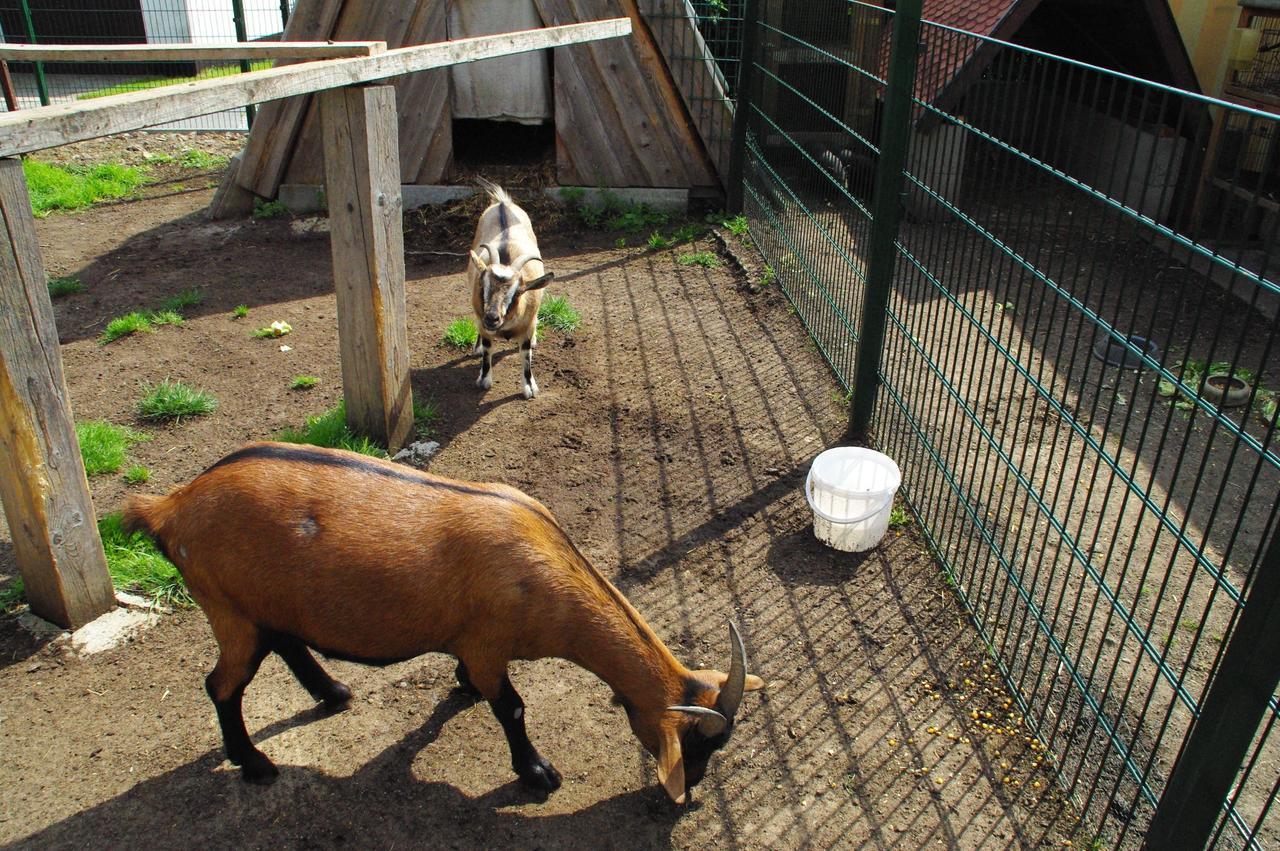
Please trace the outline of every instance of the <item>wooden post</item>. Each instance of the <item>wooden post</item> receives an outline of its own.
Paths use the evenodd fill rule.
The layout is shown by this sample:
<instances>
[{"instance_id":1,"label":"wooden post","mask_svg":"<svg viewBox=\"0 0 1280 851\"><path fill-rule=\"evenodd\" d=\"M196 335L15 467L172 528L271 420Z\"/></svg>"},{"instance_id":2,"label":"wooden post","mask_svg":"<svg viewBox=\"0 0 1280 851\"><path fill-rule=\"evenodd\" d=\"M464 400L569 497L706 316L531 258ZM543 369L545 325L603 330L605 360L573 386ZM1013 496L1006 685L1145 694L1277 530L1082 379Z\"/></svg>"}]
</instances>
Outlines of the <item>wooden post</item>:
<instances>
[{"instance_id":1,"label":"wooden post","mask_svg":"<svg viewBox=\"0 0 1280 851\"><path fill-rule=\"evenodd\" d=\"M320 94L326 178L345 403L349 426L385 444L393 453L406 442L413 425L406 320L404 259L397 112L393 85L333 89Z\"/></svg>"},{"instance_id":2,"label":"wooden post","mask_svg":"<svg viewBox=\"0 0 1280 851\"><path fill-rule=\"evenodd\" d=\"M6 232L0 238L0 492L28 602L35 613L64 627L78 627L115 607L115 600L68 402L57 333L25 180L19 158L0 158L0 214Z\"/></svg>"}]
</instances>

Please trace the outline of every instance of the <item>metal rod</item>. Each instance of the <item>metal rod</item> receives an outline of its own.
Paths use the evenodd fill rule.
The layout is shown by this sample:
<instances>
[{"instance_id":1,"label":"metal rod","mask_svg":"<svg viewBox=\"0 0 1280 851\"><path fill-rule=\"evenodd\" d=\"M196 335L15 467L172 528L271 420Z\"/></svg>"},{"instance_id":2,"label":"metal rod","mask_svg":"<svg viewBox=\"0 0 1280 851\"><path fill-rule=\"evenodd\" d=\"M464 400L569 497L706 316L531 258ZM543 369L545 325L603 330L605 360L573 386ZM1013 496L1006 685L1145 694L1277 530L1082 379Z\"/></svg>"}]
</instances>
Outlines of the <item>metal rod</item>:
<instances>
[{"instance_id":1,"label":"metal rod","mask_svg":"<svg viewBox=\"0 0 1280 851\"><path fill-rule=\"evenodd\" d=\"M867 282L862 308L849 427L850 437L862 437L869 428L881 379L879 374L887 319L886 315L897 257L896 244L904 203L903 189L904 171L911 139L912 98L918 54L922 0L901 0L895 13L873 204L872 230L868 241Z\"/></svg>"},{"instance_id":2,"label":"metal rod","mask_svg":"<svg viewBox=\"0 0 1280 851\"><path fill-rule=\"evenodd\" d=\"M1255 572L1255 580L1200 712L1174 768L1154 816L1146 840L1147 848L1205 847L1240 767L1245 763L1255 735L1280 681L1280 655L1274 651L1280 644L1280 531L1274 533L1263 560Z\"/></svg>"},{"instance_id":3,"label":"metal rod","mask_svg":"<svg viewBox=\"0 0 1280 851\"><path fill-rule=\"evenodd\" d=\"M232 0L232 9L237 41L242 42L248 42L245 10L243 0ZM253 104L245 105L245 112L247 125L251 130L256 110ZM249 73L252 69L252 64L247 60L241 60L239 64L242 73Z\"/></svg>"},{"instance_id":4,"label":"metal rod","mask_svg":"<svg viewBox=\"0 0 1280 851\"><path fill-rule=\"evenodd\" d=\"M36 61L34 66L36 85L41 105L48 106L50 102L43 62ZM21 6L28 42L32 44L37 43L37 39L31 11L28 0L21 0Z\"/></svg>"},{"instance_id":5,"label":"metal rod","mask_svg":"<svg viewBox=\"0 0 1280 851\"><path fill-rule=\"evenodd\" d=\"M13 82L8 63L6 60L0 60L0 90L2 90L7 109L12 112L19 109L19 104Z\"/></svg>"},{"instance_id":6,"label":"metal rod","mask_svg":"<svg viewBox=\"0 0 1280 851\"><path fill-rule=\"evenodd\" d=\"M289 0L280 0L280 7L282 27L282 38L283 36L283 32L287 25L290 13L289 6Z\"/></svg>"},{"instance_id":7,"label":"metal rod","mask_svg":"<svg viewBox=\"0 0 1280 851\"><path fill-rule=\"evenodd\" d=\"M743 175L750 102L754 85L754 69L757 51L759 12L759 0L746 0L743 23L743 37L730 146L728 173L726 179L726 209L732 215L739 215L743 209Z\"/></svg>"}]
</instances>

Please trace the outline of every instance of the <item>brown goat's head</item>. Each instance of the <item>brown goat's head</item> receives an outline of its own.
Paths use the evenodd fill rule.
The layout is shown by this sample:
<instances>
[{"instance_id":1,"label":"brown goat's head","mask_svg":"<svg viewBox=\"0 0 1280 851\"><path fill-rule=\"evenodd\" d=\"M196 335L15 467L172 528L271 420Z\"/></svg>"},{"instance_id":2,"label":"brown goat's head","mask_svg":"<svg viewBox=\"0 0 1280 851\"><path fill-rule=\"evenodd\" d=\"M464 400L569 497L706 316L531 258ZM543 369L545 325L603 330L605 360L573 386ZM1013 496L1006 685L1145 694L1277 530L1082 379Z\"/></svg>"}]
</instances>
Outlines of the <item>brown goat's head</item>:
<instances>
[{"instance_id":1,"label":"brown goat's head","mask_svg":"<svg viewBox=\"0 0 1280 851\"><path fill-rule=\"evenodd\" d=\"M541 258L532 253L521 255L509 264L500 263L500 254L488 244L482 244L478 249L470 252L471 261L479 273L480 302L483 308L482 323L486 332L495 334L518 310L521 296L527 292L545 287L553 278L553 273L547 273L531 280L525 280L523 270L527 263L534 260L541 262Z\"/></svg>"},{"instance_id":2,"label":"brown goat's head","mask_svg":"<svg viewBox=\"0 0 1280 851\"><path fill-rule=\"evenodd\" d=\"M761 689L764 684L760 678L746 673L747 663L744 646L735 626L730 622L731 660L729 673L712 670L691 671L686 690L686 704L667 707L658 713L629 713L633 732L656 758L659 779L671 799L678 804L685 804L687 793L703 779L711 755L727 743L733 731L735 717L745 691Z\"/></svg>"}]
</instances>

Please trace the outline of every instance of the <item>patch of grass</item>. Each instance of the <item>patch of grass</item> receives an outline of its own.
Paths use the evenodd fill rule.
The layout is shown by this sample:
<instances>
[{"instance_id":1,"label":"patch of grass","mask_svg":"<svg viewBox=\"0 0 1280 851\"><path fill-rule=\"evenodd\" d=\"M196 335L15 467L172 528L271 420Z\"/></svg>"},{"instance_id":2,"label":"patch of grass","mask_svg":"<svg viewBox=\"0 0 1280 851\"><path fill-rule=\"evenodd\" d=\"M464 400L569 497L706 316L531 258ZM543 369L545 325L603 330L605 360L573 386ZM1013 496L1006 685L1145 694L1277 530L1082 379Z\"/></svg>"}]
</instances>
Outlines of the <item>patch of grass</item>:
<instances>
[{"instance_id":1,"label":"patch of grass","mask_svg":"<svg viewBox=\"0 0 1280 851\"><path fill-rule=\"evenodd\" d=\"M388 457L386 451L366 436L356 434L347 426L345 414L345 404L340 402L335 408L307 419L301 428L286 428L277 435L277 440L289 443L301 444L343 449L380 458Z\"/></svg>"},{"instance_id":2,"label":"patch of grass","mask_svg":"<svg viewBox=\"0 0 1280 851\"><path fill-rule=\"evenodd\" d=\"M614 193L603 188L599 190L600 203L596 205L585 203L585 190L579 187L565 187L560 190L560 196L571 209L579 222L591 229L621 231L628 233L638 233L651 228L664 226L669 220L668 214L643 203L627 203Z\"/></svg>"},{"instance_id":3,"label":"patch of grass","mask_svg":"<svg viewBox=\"0 0 1280 851\"><path fill-rule=\"evenodd\" d=\"M232 75L240 73L239 64L205 68L194 76L172 77L144 77L85 92L77 96L77 100L89 100L128 92ZM255 71L272 67L272 60L257 60L250 63L250 69Z\"/></svg>"},{"instance_id":4,"label":"patch of grass","mask_svg":"<svg viewBox=\"0 0 1280 851\"><path fill-rule=\"evenodd\" d=\"M76 421L75 430L87 476L95 476L118 471L125 461L128 447L149 438L128 428L103 421Z\"/></svg>"},{"instance_id":5,"label":"patch of grass","mask_svg":"<svg viewBox=\"0 0 1280 851\"><path fill-rule=\"evenodd\" d=\"M105 345L126 336L139 333L147 333L153 330L151 320L146 314L136 311L112 320L107 324L99 338L101 343Z\"/></svg>"},{"instance_id":6,"label":"patch of grass","mask_svg":"<svg viewBox=\"0 0 1280 851\"><path fill-rule=\"evenodd\" d=\"M309 375L300 375L293 377L290 383L290 389L295 390L299 390L310 389L316 386L319 380L318 377Z\"/></svg>"},{"instance_id":7,"label":"patch of grass","mask_svg":"<svg viewBox=\"0 0 1280 851\"><path fill-rule=\"evenodd\" d=\"M413 407L414 427L416 435L420 438L429 438L434 431L434 427L440 418L440 413L434 400L421 401L415 397L412 402Z\"/></svg>"},{"instance_id":8,"label":"patch of grass","mask_svg":"<svg viewBox=\"0 0 1280 851\"><path fill-rule=\"evenodd\" d=\"M911 516L905 509L899 506L894 506L891 510L888 525L890 529L901 529L906 527L910 524Z\"/></svg>"},{"instance_id":9,"label":"patch of grass","mask_svg":"<svg viewBox=\"0 0 1280 851\"><path fill-rule=\"evenodd\" d=\"M581 323L581 317L578 311L572 307L567 298L559 296L549 296L542 301L537 317L540 325L544 324L555 330L568 334L576 330Z\"/></svg>"},{"instance_id":10,"label":"patch of grass","mask_svg":"<svg viewBox=\"0 0 1280 851\"><path fill-rule=\"evenodd\" d=\"M619 237L615 242L615 247L620 249L627 247L627 239L624 237Z\"/></svg>"},{"instance_id":11,"label":"patch of grass","mask_svg":"<svg viewBox=\"0 0 1280 851\"><path fill-rule=\"evenodd\" d=\"M280 200L264 201L260 198L255 198L252 216L255 220L266 220L278 218L284 215L286 208Z\"/></svg>"},{"instance_id":12,"label":"patch of grass","mask_svg":"<svg viewBox=\"0 0 1280 851\"><path fill-rule=\"evenodd\" d=\"M104 516L98 523L109 570L114 584L117 588L142 594L162 605L178 607L190 607L194 604L176 567L163 556L151 538L140 532L129 533L125 531L121 513Z\"/></svg>"},{"instance_id":13,"label":"patch of grass","mask_svg":"<svg viewBox=\"0 0 1280 851\"><path fill-rule=\"evenodd\" d=\"M232 319L238 319L245 318L249 312L248 306L241 304L232 309Z\"/></svg>"},{"instance_id":14,"label":"patch of grass","mask_svg":"<svg viewBox=\"0 0 1280 851\"><path fill-rule=\"evenodd\" d=\"M705 233L705 229L701 224L693 223L688 223L677 228L674 234L674 239L679 243L690 242L700 237Z\"/></svg>"},{"instance_id":15,"label":"patch of grass","mask_svg":"<svg viewBox=\"0 0 1280 851\"><path fill-rule=\"evenodd\" d=\"M761 286L771 286L776 280L776 272L771 265L765 264L763 274L761 281Z\"/></svg>"},{"instance_id":16,"label":"patch of grass","mask_svg":"<svg viewBox=\"0 0 1280 851\"><path fill-rule=\"evenodd\" d=\"M733 235L737 237L742 237L749 234L749 223L744 215L739 215L732 218L726 219L721 222L721 225Z\"/></svg>"},{"instance_id":17,"label":"patch of grass","mask_svg":"<svg viewBox=\"0 0 1280 851\"><path fill-rule=\"evenodd\" d=\"M24 601L25 597L25 588L23 580L20 576L15 576L4 588L0 589L0 612L8 612Z\"/></svg>"},{"instance_id":18,"label":"patch of grass","mask_svg":"<svg viewBox=\"0 0 1280 851\"><path fill-rule=\"evenodd\" d=\"M722 264L719 258L713 253L709 251L701 251L679 255L677 258L677 264L684 266L697 266L705 268L719 268Z\"/></svg>"},{"instance_id":19,"label":"patch of grass","mask_svg":"<svg viewBox=\"0 0 1280 851\"><path fill-rule=\"evenodd\" d=\"M101 201L118 199L130 196L146 181L144 171L140 168L111 163L92 166L60 166L29 158L22 161L34 215L44 217L56 210L75 210L87 208Z\"/></svg>"},{"instance_id":20,"label":"patch of grass","mask_svg":"<svg viewBox=\"0 0 1280 851\"><path fill-rule=\"evenodd\" d=\"M180 313L170 310L161 310L147 315L148 320L152 326L181 325L184 320Z\"/></svg>"},{"instance_id":21,"label":"patch of grass","mask_svg":"<svg viewBox=\"0 0 1280 851\"><path fill-rule=\"evenodd\" d=\"M157 309L161 312L172 312L180 314L187 309L203 302L205 297L203 293L196 289L187 289L163 301Z\"/></svg>"},{"instance_id":22,"label":"patch of grass","mask_svg":"<svg viewBox=\"0 0 1280 851\"><path fill-rule=\"evenodd\" d=\"M137 408L138 415L145 420L179 422L184 418L211 414L217 408L217 401L211 394L182 383L165 379L158 384L145 389L144 396L139 402Z\"/></svg>"},{"instance_id":23,"label":"patch of grass","mask_svg":"<svg viewBox=\"0 0 1280 851\"><path fill-rule=\"evenodd\" d=\"M61 276L48 279L47 285L49 293L51 298L59 298L85 291L85 286L79 278L72 276Z\"/></svg>"},{"instance_id":24,"label":"patch of grass","mask_svg":"<svg viewBox=\"0 0 1280 851\"><path fill-rule=\"evenodd\" d=\"M177 160L184 167L192 169L207 170L224 168L229 161L229 157L197 149L186 149Z\"/></svg>"},{"instance_id":25,"label":"patch of grass","mask_svg":"<svg viewBox=\"0 0 1280 851\"><path fill-rule=\"evenodd\" d=\"M452 321L446 329L443 338L445 343L456 348L469 349L474 346L478 338L478 331L472 319L463 316Z\"/></svg>"},{"instance_id":26,"label":"patch of grass","mask_svg":"<svg viewBox=\"0 0 1280 851\"><path fill-rule=\"evenodd\" d=\"M123 476L126 483L131 484L139 484L147 482L151 477L151 472L147 467L140 465L135 465L126 470Z\"/></svg>"},{"instance_id":27,"label":"patch of grass","mask_svg":"<svg viewBox=\"0 0 1280 851\"><path fill-rule=\"evenodd\" d=\"M1183 619L1178 622L1178 627L1186 631L1193 632L1198 632L1201 626L1199 622L1193 619Z\"/></svg>"},{"instance_id":28,"label":"patch of grass","mask_svg":"<svg viewBox=\"0 0 1280 851\"><path fill-rule=\"evenodd\" d=\"M650 236L647 243L649 248L656 250L664 250L672 247L678 243L674 238L665 237L658 231L654 231Z\"/></svg>"}]
</instances>

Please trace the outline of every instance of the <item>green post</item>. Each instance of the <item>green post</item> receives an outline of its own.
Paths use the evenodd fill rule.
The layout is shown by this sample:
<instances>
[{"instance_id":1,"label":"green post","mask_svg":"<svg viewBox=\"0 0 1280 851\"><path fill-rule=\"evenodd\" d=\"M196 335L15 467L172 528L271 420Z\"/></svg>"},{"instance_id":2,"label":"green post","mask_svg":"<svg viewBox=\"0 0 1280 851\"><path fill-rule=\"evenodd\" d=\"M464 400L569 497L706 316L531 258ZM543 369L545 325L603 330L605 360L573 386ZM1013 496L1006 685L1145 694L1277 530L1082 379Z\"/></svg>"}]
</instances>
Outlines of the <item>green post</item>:
<instances>
[{"instance_id":1,"label":"green post","mask_svg":"<svg viewBox=\"0 0 1280 851\"><path fill-rule=\"evenodd\" d=\"M746 0L744 11L743 30L743 43L740 58L728 170L726 178L726 208L730 215L741 215L743 207L745 147L752 93L759 26L759 0Z\"/></svg>"},{"instance_id":2,"label":"green post","mask_svg":"<svg viewBox=\"0 0 1280 851\"><path fill-rule=\"evenodd\" d=\"M232 0L232 8L237 42L248 42L245 11L243 0ZM255 108L254 104L247 104L245 110L247 125L251 129L255 115ZM240 60L240 69L243 74L252 70L252 64L247 60Z\"/></svg>"},{"instance_id":3,"label":"green post","mask_svg":"<svg viewBox=\"0 0 1280 851\"><path fill-rule=\"evenodd\" d=\"M887 319L887 312L897 254L895 245L903 212L904 172L911 134L912 96L918 56L922 0L899 0L893 22L892 39L872 208L872 228L868 242L867 280L861 316L849 429L850 438L863 438L870 426L880 382L880 369Z\"/></svg>"},{"instance_id":4,"label":"green post","mask_svg":"<svg viewBox=\"0 0 1280 851\"><path fill-rule=\"evenodd\" d=\"M40 61L35 61L34 66L37 89L41 105L50 105L50 100L44 70L44 64ZM36 44L37 40L31 11L28 0L21 0L21 7L27 36L29 44Z\"/></svg>"}]
</instances>

